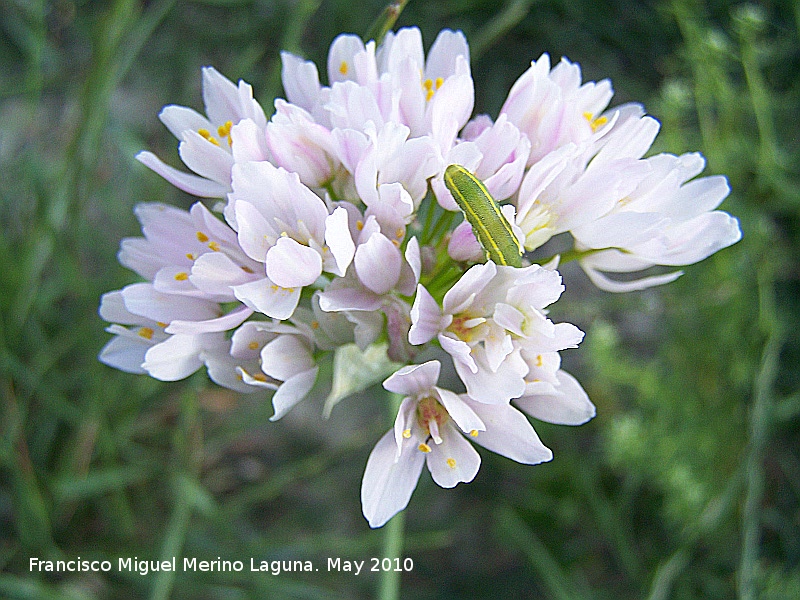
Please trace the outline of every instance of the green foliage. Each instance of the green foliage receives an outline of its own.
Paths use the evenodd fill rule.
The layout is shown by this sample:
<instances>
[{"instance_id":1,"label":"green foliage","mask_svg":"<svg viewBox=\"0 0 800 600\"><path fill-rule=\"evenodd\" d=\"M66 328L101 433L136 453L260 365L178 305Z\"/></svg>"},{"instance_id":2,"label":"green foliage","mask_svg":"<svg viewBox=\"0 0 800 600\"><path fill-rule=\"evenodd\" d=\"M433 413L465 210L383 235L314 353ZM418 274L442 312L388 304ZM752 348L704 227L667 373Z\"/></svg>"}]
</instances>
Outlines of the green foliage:
<instances>
[{"instance_id":1,"label":"green foliage","mask_svg":"<svg viewBox=\"0 0 800 600\"><path fill-rule=\"evenodd\" d=\"M107 337L96 313L100 294L135 280L115 260L120 238L139 234L131 209L138 201L157 200L187 207L192 201L132 160L145 147L176 163L175 142L155 118L163 103L199 106L199 67L211 63L230 78L249 80L265 108L281 94L279 51L287 48L323 64L329 42L341 31L364 33L385 5L381 0L354 5L340 0L74 1L1 0L0 5L0 524L0 596L10 598L370 598L378 584L375 576L326 573L327 556L362 560L381 555L383 538L361 519L358 497L361 472L370 448L386 427L379 407L344 398L326 422L318 419L327 391L273 424L266 396L241 397L212 387L202 374L172 385L113 371L95 360ZM449 0L409 3L397 25L419 24L428 45L440 27L463 28L472 44L477 108L495 115L512 82L543 50L581 63L586 79L612 78L616 103L639 99L663 124L657 151L703 151L710 172L727 174L733 191L723 208L740 217L745 237L665 287L622 296L598 293L569 272L581 302L558 302L553 317L577 322L588 333L582 348L564 357L599 408L595 421L576 429L536 424L555 461L528 468L487 453L477 481L447 492L423 478L406 513L405 555L414 558L414 571L402 576L403 597L430 598L791 598L800 590L800 394L798 384L800 293L800 126L800 13L795 3L670 0L643 2ZM76 558L177 557L315 561L318 573L130 573L49 575L30 571L29 558Z\"/></svg>"}]
</instances>

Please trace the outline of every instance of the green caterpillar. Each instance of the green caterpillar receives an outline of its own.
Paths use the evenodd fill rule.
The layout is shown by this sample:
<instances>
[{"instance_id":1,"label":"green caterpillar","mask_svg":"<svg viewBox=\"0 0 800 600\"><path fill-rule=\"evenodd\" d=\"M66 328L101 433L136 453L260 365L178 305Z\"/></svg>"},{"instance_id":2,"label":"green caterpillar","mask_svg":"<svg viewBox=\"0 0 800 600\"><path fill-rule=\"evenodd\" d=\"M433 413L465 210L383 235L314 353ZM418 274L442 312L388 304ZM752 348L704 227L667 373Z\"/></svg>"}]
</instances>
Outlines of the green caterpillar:
<instances>
[{"instance_id":1,"label":"green caterpillar","mask_svg":"<svg viewBox=\"0 0 800 600\"><path fill-rule=\"evenodd\" d=\"M524 250L513 232L510 224L482 182L462 166L454 164L447 166L444 175L444 182L457 204L472 227L474 234L485 251L487 258L499 265L521 267L521 258Z\"/></svg>"}]
</instances>

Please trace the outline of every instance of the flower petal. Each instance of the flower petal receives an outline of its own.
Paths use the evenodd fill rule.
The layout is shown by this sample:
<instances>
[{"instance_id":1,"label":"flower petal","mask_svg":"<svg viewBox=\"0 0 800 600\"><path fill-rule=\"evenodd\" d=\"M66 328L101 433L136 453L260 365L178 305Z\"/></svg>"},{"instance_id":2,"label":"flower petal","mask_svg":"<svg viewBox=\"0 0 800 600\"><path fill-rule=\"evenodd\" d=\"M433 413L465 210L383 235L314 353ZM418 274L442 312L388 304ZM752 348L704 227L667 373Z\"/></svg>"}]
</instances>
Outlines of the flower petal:
<instances>
[{"instance_id":1,"label":"flower petal","mask_svg":"<svg viewBox=\"0 0 800 600\"><path fill-rule=\"evenodd\" d=\"M267 275L275 284L285 288L291 288L307 286L314 282L322 272L322 258L316 250L304 245L289 237L280 237L275 245L267 251L266 262L266 269Z\"/></svg>"},{"instance_id":2,"label":"flower petal","mask_svg":"<svg viewBox=\"0 0 800 600\"><path fill-rule=\"evenodd\" d=\"M481 460L479 454L465 438L458 431L452 423L448 423L442 432L442 443L432 446L431 451L425 455L428 468L434 481L443 488L451 488L462 482L466 483L472 481L478 472Z\"/></svg>"},{"instance_id":3,"label":"flower petal","mask_svg":"<svg viewBox=\"0 0 800 600\"><path fill-rule=\"evenodd\" d=\"M396 445L393 431L389 431L379 441L370 454L363 477L361 491L362 512L372 528L381 527L393 516L406 507L417 483L425 460L424 454L407 444L400 456L396 458Z\"/></svg>"}]
</instances>

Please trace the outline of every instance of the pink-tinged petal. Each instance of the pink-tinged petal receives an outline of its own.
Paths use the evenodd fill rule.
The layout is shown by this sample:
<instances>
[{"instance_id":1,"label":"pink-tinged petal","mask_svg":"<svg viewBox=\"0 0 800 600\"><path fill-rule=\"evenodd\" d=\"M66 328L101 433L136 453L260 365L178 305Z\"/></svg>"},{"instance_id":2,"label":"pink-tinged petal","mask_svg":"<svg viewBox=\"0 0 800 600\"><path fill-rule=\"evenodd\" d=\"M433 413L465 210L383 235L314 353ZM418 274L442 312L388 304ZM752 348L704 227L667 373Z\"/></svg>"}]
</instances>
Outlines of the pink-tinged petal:
<instances>
[{"instance_id":1,"label":"pink-tinged petal","mask_svg":"<svg viewBox=\"0 0 800 600\"><path fill-rule=\"evenodd\" d=\"M665 254L651 259L657 264L673 266L692 264L706 258L712 254L739 241L742 235L738 219L722 211L712 211L701 215L683 223L676 224L668 228L664 235L667 241L667 248Z\"/></svg>"},{"instance_id":2,"label":"pink-tinged petal","mask_svg":"<svg viewBox=\"0 0 800 600\"><path fill-rule=\"evenodd\" d=\"M192 374L203 365L200 354L203 349L203 336L178 334L170 336L167 340L150 348L147 352L142 367L151 377L164 381L176 381L184 378Z\"/></svg>"},{"instance_id":3,"label":"pink-tinged petal","mask_svg":"<svg viewBox=\"0 0 800 600\"><path fill-rule=\"evenodd\" d=\"M410 443L416 446L425 440L418 438L422 435L421 430L417 422L416 413L418 402L417 398L407 397L401 402L393 428L396 447L396 459L399 459L402 452L403 446ZM405 436L409 435L408 440Z\"/></svg>"},{"instance_id":4,"label":"pink-tinged petal","mask_svg":"<svg viewBox=\"0 0 800 600\"><path fill-rule=\"evenodd\" d=\"M449 335L439 334L438 340L443 350L450 354L457 368L467 368L470 372L477 373L478 367L472 355L472 348L465 342L459 339L455 339Z\"/></svg>"},{"instance_id":5,"label":"pink-tinged petal","mask_svg":"<svg viewBox=\"0 0 800 600\"><path fill-rule=\"evenodd\" d=\"M416 286L420 277L422 268L421 259L421 253L419 243L415 236L409 239L404 256L414 275L414 285Z\"/></svg>"},{"instance_id":6,"label":"pink-tinged petal","mask_svg":"<svg viewBox=\"0 0 800 600\"><path fill-rule=\"evenodd\" d=\"M218 182L180 171L164 163L151 152L143 151L135 155L137 160L161 176L174 186L192 195L209 198L224 198L230 189L229 185L224 185Z\"/></svg>"},{"instance_id":7,"label":"pink-tinged petal","mask_svg":"<svg viewBox=\"0 0 800 600\"><path fill-rule=\"evenodd\" d=\"M479 402L487 404L506 404L510 399L520 397L525 391L525 382L524 377L528 371L527 363L522 359L519 352L512 352L501 364L497 370L493 372L489 367L485 352L479 345L472 349L472 357L477 368L475 372L468 369L461 361L454 361L456 370L466 387L469 397Z\"/></svg>"},{"instance_id":8,"label":"pink-tinged petal","mask_svg":"<svg viewBox=\"0 0 800 600\"><path fill-rule=\"evenodd\" d=\"M238 200L235 204L235 213L238 226L238 237L239 245L251 259L265 263L267 252L274 244L278 236L274 228L252 204L246 201Z\"/></svg>"},{"instance_id":9,"label":"pink-tinged petal","mask_svg":"<svg viewBox=\"0 0 800 600\"><path fill-rule=\"evenodd\" d=\"M139 336L116 336L109 341L103 348L97 358L103 363L109 366L128 373L139 374L145 374L146 372L142 367L145 357L146 352L152 347L152 343L145 339Z\"/></svg>"},{"instance_id":10,"label":"pink-tinged petal","mask_svg":"<svg viewBox=\"0 0 800 600\"><path fill-rule=\"evenodd\" d=\"M593 284L602 290L617 293L623 293L642 290L672 282L682 275L684 271L677 271L661 275L645 277L639 279L627 281L615 281L590 265L581 263L582 267Z\"/></svg>"},{"instance_id":11,"label":"pink-tinged petal","mask_svg":"<svg viewBox=\"0 0 800 600\"><path fill-rule=\"evenodd\" d=\"M426 463L434 481L443 488L452 488L462 482L467 483L473 480L479 469L481 461L479 454L465 438L458 431L452 423L447 423L442 432L442 444L432 445L431 451L426 454Z\"/></svg>"},{"instance_id":12,"label":"pink-tinged petal","mask_svg":"<svg viewBox=\"0 0 800 600\"><path fill-rule=\"evenodd\" d=\"M469 65L469 49L466 38L462 32L444 29L438 34L428 53L425 65L425 78L433 80L439 77L446 78L455 73L457 57L464 57L466 64Z\"/></svg>"},{"instance_id":13,"label":"pink-tinged petal","mask_svg":"<svg viewBox=\"0 0 800 600\"><path fill-rule=\"evenodd\" d=\"M480 261L484 259L485 255L485 251L481 246L474 234L472 227L468 221L462 221L453 231L448 244L448 254L452 259L460 262L475 261Z\"/></svg>"},{"instance_id":14,"label":"pink-tinged petal","mask_svg":"<svg viewBox=\"0 0 800 600\"><path fill-rule=\"evenodd\" d=\"M201 256L195 261L189 276L189 281L199 290L222 300L219 301L235 301L235 296L232 291L233 287L253 280L256 276L246 271L234 262L225 254L221 252L210 252Z\"/></svg>"},{"instance_id":15,"label":"pink-tinged petal","mask_svg":"<svg viewBox=\"0 0 800 600\"><path fill-rule=\"evenodd\" d=\"M627 212L628 211L610 214L576 228L572 232L574 237L584 247L588 249L621 248L631 248L638 244L646 242L658 236L669 220L661 214L655 213Z\"/></svg>"},{"instance_id":16,"label":"pink-tinged petal","mask_svg":"<svg viewBox=\"0 0 800 600\"><path fill-rule=\"evenodd\" d=\"M445 295L443 301L443 309L446 314L454 315L466 309L473 301L476 295L482 291L495 275L497 271L497 267L493 262L489 262L471 267Z\"/></svg>"},{"instance_id":17,"label":"pink-tinged petal","mask_svg":"<svg viewBox=\"0 0 800 600\"><path fill-rule=\"evenodd\" d=\"M199 175L222 184L229 184L231 179L231 169L234 163L231 153L227 150L210 142L198 133L193 131L186 131L183 136L183 140L179 146L179 155L188 168Z\"/></svg>"},{"instance_id":18,"label":"pink-tinged petal","mask_svg":"<svg viewBox=\"0 0 800 600\"><path fill-rule=\"evenodd\" d=\"M592 419L596 413L595 407L580 384L574 377L560 369L556 374L559 384L555 389L555 393L521 397L514 401L521 410L540 420L556 424L569 425L581 425Z\"/></svg>"},{"instance_id":19,"label":"pink-tinged petal","mask_svg":"<svg viewBox=\"0 0 800 600\"><path fill-rule=\"evenodd\" d=\"M319 99L320 87L318 71L314 63L287 52L281 52L282 68L282 84L288 101L311 112Z\"/></svg>"},{"instance_id":20,"label":"pink-tinged petal","mask_svg":"<svg viewBox=\"0 0 800 600\"><path fill-rule=\"evenodd\" d=\"M473 441L494 452L523 464L538 464L552 459L552 453L540 440L533 427L521 412L509 405L489 405L476 402L467 398L463 400L479 415L486 425L486 430L478 432L477 436L471 437Z\"/></svg>"},{"instance_id":21,"label":"pink-tinged petal","mask_svg":"<svg viewBox=\"0 0 800 600\"><path fill-rule=\"evenodd\" d=\"M363 311L376 311L381 307L382 303L381 297L366 289L359 287L343 287L332 290L330 287L319 295L320 308L324 311L335 312L348 310Z\"/></svg>"},{"instance_id":22,"label":"pink-tinged petal","mask_svg":"<svg viewBox=\"0 0 800 600\"><path fill-rule=\"evenodd\" d=\"M486 425L469 404L465 402L461 396L451 391L437 387L436 391L439 397L439 401L462 432L473 435L477 431L485 431Z\"/></svg>"},{"instance_id":23,"label":"pink-tinged petal","mask_svg":"<svg viewBox=\"0 0 800 600\"><path fill-rule=\"evenodd\" d=\"M409 333L409 342L413 345L420 345L429 341L450 324L452 317L442 315L441 309L426 288L420 284L417 288L417 293L410 313L412 324Z\"/></svg>"},{"instance_id":24,"label":"pink-tinged petal","mask_svg":"<svg viewBox=\"0 0 800 600\"><path fill-rule=\"evenodd\" d=\"M217 303L197 298L165 294L156 291L150 283L131 284L123 289L122 293L126 308L132 313L146 317L156 322L169 323L174 320L204 320L219 317L219 308Z\"/></svg>"},{"instance_id":25,"label":"pink-tinged petal","mask_svg":"<svg viewBox=\"0 0 800 600\"><path fill-rule=\"evenodd\" d=\"M383 383L383 387L389 391L400 394L412 396L424 393L434 387L438 380L441 364L438 360L433 360L422 364L405 366L400 369L389 377Z\"/></svg>"},{"instance_id":26,"label":"pink-tinged petal","mask_svg":"<svg viewBox=\"0 0 800 600\"><path fill-rule=\"evenodd\" d=\"M213 67L208 66L202 68L203 90L203 97L206 113L212 122L220 124L232 119L238 122L239 118L239 96L237 86Z\"/></svg>"},{"instance_id":27,"label":"pink-tinged petal","mask_svg":"<svg viewBox=\"0 0 800 600\"><path fill-rule=\"evenodd\" d=\"M513 351L514 347L511 336L499 325L490 322L488 323L487 332L484 336L484 348L488 366L491 371L496 371L508 355Z\"/></svg>"},{"instance_id":28,"label":"pink-tinged petal","mask_svg":"<svg viewBox=\"0 0 800 600\"><path fill-rule=\"evenodd\" d=\"M213 126L208 119L193 109L187 107L175 105L168 105L163 108L159 114L159 118L172 134L179 140L183 138L183 132L190 130L197 131L201 129L213 130Z\"/></svg>"},{"instance_id":29,"label":"pink-tinged petal","mask_svg":"<svg viewBox=\"0 0 800 600\"><path fill-rule=\"evenodd\" d=\"M393 516L406 507L417 484L426 456L415 447L406 446L398 459L396 455L396 447L393 432L389 431L379 441L370 454L363 477L361 491L362 512L372 528L381 527Z\"/></svg>"},{"instance_id":30,"label":"pink-tinged petal","mask_svg":"<svg viewBox=\"0 0 800 600\"><path fill-rule=\"evenodd\" d=\"M156 291L172 295L193 297L208 300L212 300L217 302L227 300L224 298L214 297L196 288L188 279L189 274L187 269L178 266L168 265L160 269L156 274L153 280L153 286Z\"/></svg>"},{"instance_id":31,"label":"pink-tinged petal","mask_svg":"<svg viewBox=\"0 0 800 600\"><path fill-rule=\"evenodd\" d=\"M147 321L152 321L132 313L126 308L121 290L116 290L102 295L99 310L99 314L102 319L108 322L124 325L140 325Z\"/></svg>"},{"instance_id":32,"label":"pink-tinged petal","mask_svg":"<svg viewBox=\"0 0 800 600\"><path fill-rule=\"evenodd\" d=\"M313 358L306 343L297 335L281 335L265 345L261 352L262 371L268 376L281 381L286 381L302 372L313 369L315 365Z\"/></svg>"},{"instance_id":33,"label":"pink-tinged petal","mask_svg":"<svg viewBox=\"0 0 800 600\"><path fill-rule=\"evenodd\" d=\"M266 161L271 159L271 155L267 146L264 131L252 119L245 119L234 125L231 130L230 134L232 155L235 162L262 161Z\"/></svg>"},{"instance_id":34,"label":"pink-tinged petal","mask_svg":"<svg viewBox=\"0 0 800 600\"><path fill-rule=\"evenodd\" d=\"M289 410L306 397L313 387L318 373L318 368L316 366L308 370L301 372L285 381L278 389L272 397L272 401L274 413L270 420L275 421L283 417Z\"/></svg>"},{"instance_id":35,"label":"pink-tinged petal","mask_svg":"<svg viewBox=\"0 0 800 600\"><path fill-rule=\"evenodd\" d=\"M241 360L220 351L210 353L206 352L202 353L201 358L206 366L209 378L215 383L223 387L242 393L253 393L258 391L259 387L246 383L243 376L239 370L241 367ZM258 368L256 363L248 364L247 368L255 370Z\"/></svg>"},{"instance_id":36,"label":"pink-tinged petal","mask_svg":"<svg viewBox=\"0 0 800 600\"><path fill-rule=\"evenodd\" d=\"M329 271L338 276L344 276L345 272L352 261L355 253L355 245L350 234L348 223L348 215L346 209L338 207L325 219L325 242L328 246L335 262L335 268L325 268Z\"/></svg>"},{"instance_id":37,"label":"pink-tinged petal","mask_svg":"<svg viewBox=\"0 0 800 600\"><path fill-rule=\"evenodd\" d=\"M275 284L285 288L303 287L311 284L322 274L322 258L318 252L288 237L281 237L273 247L268 251L266 259L266 269L267 275Z\"/></svg>"},{"instance_id":38,"label":"pink-tinged petal","mask_svg":"<svg viewBox=\"0 0 800 600\"><path fill-rule=\"evenodd\" d=\"M387 237L380 233L375 233L364 243L359 245L355 252L354 264L360 281L369 289L379 295L384 294L394 287L398 281L401 267L401 255L398 249Z\"/></svg>"},{"instance_id":39,"label":"pink-tinged petal","mask_svg":"<svg viewBox=\"0 0 800 600\"><path fill-rule=\"evenodd\" d=\"M195 334L227 331L236 328L246 320L254 311L250 308L245 306L236 309L223 316L214 319L199 321L186 321L176 320L172 321L165 331L170 334Z\"/></svg>"},{"instance_id":40,"label":"pink-tinged petal","mask_svg":"<svg viewBox=\"0 0 800 600\"><path fill-rule=\"evenodd\" d=\"M273 318L284 320L290 318L298 304L302 288L284 288L276 285L266 278L236 286L233 289L236 298L252 309Z\"/></svg>"},{"instance_id":41,"label":"pink-tinged petal","mask_svg":"<svg viewBox=\"0 0 800 600\"><path fill-rule=\"evenodd\" d=\"M504 303L498 303L495 307L494 313L492 318L496 323L504 329L520 337L524 336L523 325L525 321L525 315L514 307Z\"/></svg>"},{"instance_id":42,"label":"pink-tinged petal","mask_svg":"<svg viewBox=\"0 0 800 600\"><path fill-rule=\"evenodd\" d=\"M327 62L328 76L329 86L338 81L355 80L355 69L354 58L357 54L364 53L365 49L363 41L358 36L350 34L341 34L332 41L329 51Z\"/></svg>"},{"instance_id":43,"label":"pink-tinged petal","mask_svg":"<svg viewBox=\"0 0 800 600\"><path fill-rule=\"evenodd\" d=\"M417 68L417 76L424 69L425 58L421 33L417 27L406 27L394 32L388 32L379 51L378 59L381 70L393 74L397 72L401 65L409 60L414 63Z\"/></svg>"}]
</instances>

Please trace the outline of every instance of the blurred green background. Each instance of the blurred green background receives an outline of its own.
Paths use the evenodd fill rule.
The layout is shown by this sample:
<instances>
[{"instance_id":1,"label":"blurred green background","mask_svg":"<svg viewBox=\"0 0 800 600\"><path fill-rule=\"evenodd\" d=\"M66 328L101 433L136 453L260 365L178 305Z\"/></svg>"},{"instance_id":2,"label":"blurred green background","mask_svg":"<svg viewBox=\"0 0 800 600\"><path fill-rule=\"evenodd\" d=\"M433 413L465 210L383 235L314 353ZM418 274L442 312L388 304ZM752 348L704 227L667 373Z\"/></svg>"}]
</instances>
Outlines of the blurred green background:
<instances>
[{"instance_id":1,"label":"blurred green background","mask_svg":"<svg viewBox=\"0 0 800 600\"><path fill-rule=\"evenodd\" d=\"M320 419L321 402L307 401L279 423L271 423L268 396L239 397L209 384L204 373L170 385L100 365L95 356L109 337L96 313L100 295L136 280L115 261L120 238L140 233L131 208L140 201L160 201L187 208L194 201L133 160L134 153L148 148L177 166L176 142L156 118L161 106L173 102L201 109L200 66L212 64L232 80L246 79L267 111L281 91L279 49L289 49L324 65L327 47L340 31L364 34L385 3L336 0L115 0L0 0L0 598L119 599L372 598L377 584L375 574L327 574L326 557L361 560L381 555L382 531L370 531L359 510L360 479L370 448L387 427L374 390L341 403L327 422ZM472 45L477 111L495 115L514 80L544 51L581 63L585 81L611 77L616 93L612 104L638 100L664 125L653 151L702 151L708 159L707 173L727 174L733 191L722 207L742 219L743 241L692 267L672 285L622 296L596 292L575 269L566 269L568 292L554 307L552 318L574 322L588 333L580 349L565 352L565 364L582 382L599 410L596 419L579 429L535 424L556 459L530 468L487 452L475 482L446 492L424 474L407 511L405 552L415 567L402 578L403 598L706 599L800 599L800 400L797 363L800 358L800 173L800 2L513 0L412 0L397 24L420 26L427 46L442 27L461 28ZM49 575L29 571L29 558L196 557L200 559L313 560L318 573L122 573Z\"/></svg>"}]
</instances>

